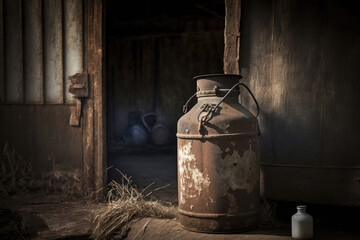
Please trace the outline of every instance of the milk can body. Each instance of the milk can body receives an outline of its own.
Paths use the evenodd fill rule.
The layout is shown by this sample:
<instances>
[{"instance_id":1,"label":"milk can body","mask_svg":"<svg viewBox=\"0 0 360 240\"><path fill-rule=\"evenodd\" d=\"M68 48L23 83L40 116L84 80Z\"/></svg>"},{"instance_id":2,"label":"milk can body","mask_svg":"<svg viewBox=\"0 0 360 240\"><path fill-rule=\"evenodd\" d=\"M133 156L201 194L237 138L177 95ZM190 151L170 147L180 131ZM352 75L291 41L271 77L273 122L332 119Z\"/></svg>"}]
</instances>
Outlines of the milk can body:
<instances>
[{"instance_id":1,"label":"milk can body","mask_svg":"<svg viewBox=\"0 0 360 240\"><path fill-rule=\"evenodd\" d=\"M202 232L237 232L249 229L258 225L259 201L259 166L258 143L258 123L256 117L244 107L238 103L239 90L235 88L230 93L229 89L239 82L241 76L235 75L216 74L199 76L194 78L197 82L197 103L192 109L178 120L178 182L179 218L181 226L190 230ZM228 92L227 96L223 99L224 95Z\"/></svg>"}]
</instances>

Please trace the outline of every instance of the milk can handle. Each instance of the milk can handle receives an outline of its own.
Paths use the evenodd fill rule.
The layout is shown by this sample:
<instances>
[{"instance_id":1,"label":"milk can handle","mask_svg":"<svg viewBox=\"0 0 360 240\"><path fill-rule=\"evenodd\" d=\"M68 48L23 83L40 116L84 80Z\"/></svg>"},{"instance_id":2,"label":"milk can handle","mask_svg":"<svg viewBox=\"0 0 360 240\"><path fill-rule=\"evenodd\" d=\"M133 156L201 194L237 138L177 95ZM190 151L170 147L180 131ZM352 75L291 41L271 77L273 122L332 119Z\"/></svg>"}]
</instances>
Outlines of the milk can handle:
<instances>
[{"instance_id":1,"label":"milk can handle","mask_svg":"<svg viewBox=\"0 0 360 240\"><path fill-rule=\"evenodd\" d=\"M224 100L235 88L235 87L240 85L246 88L249 93L252 97L257 107L257 114L255 116L256 119L259 115L260 111L260 109L258 103L255 97L249 88L243 83L238 83L236 84L230 89L229 90L225 95L217 104L214 108L215 111L217 108Z\"/></svg>"},{"instance_id":2,"label":"milk can handle","mask_svg":"<svg viewBox=\"0 0 360 240\"><path fill-rule=\"evenodd\" d=\"M187 112L187 108L190 101L196 96L197 92L191 96L183 106L183 113L185 114Z\"/></svg>"},{"instance_id":3,"label":"milk can handle","mask_svg":"<svg viewBox=\"0 0 360 240\"><path fill-rule=\"evenodd\" d=\"M243 83L237 83L230 89L228 91L224 96L217 104L213 109L214 111L224 100L235 88L236 87L240 85L244 87L245 87L252 97L257 107L257 114L254 116L257 118L259 116L260 110L258 103L255 97L249 88ZM196 96L197 92L191 96L183 106L183 112L185 113L187 112L187 108L190 101Z\"/></svg>"},{"instance_id":4,"label":"milk can handle","mask_svg":"<svg viewBox=\"0 0 360 240\"><path fill-rule=\"evenodd\" d=\"M255 117L256 119L258 116L260 111L259 106L254 96L250 90L245 84L241 83L237 83L230 89L227 92L224 96L215 106L211 106L208 104L206 104L205 108L204 106L198 115L199 126L198 130L201 131L203 128L205 123L209 121L211 119L212 115L216 110L218 107L224 100L235 88L236 87L240 85L245 87L248 91L252 97L256 104L257 108L257 113ZM200 116L203 111L207 111L207 113L201 117Z\"/></svg>"}]
</instances>

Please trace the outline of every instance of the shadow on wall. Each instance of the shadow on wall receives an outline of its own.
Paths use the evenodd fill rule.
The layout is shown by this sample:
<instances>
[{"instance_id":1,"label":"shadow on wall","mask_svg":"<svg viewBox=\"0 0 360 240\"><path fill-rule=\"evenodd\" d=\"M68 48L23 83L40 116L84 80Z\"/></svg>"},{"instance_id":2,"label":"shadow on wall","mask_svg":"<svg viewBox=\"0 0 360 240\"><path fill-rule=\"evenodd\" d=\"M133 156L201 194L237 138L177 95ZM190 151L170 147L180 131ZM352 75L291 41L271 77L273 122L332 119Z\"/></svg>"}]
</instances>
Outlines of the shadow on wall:
<instances>
[{"instance_id":1,"label":"shadow on wall","mask_svg":"<svg viewBox=\"0 0 360 240\"><path fill-rule=\"evenodd\" d=\"M267 168L273 180L277 183L287 183L272 189L288 200L300 196L300 192L290 188L295 184L301 190L308 188L306 199L325 203L358 205L358 184L356 180L359 173L358 148L360 140L355 133L360 132L359 85L360 71L359 67L360 19L358 12L351 8L351 4L338 1L325 2L321 1L312 1L304 3L303 1L271 1L258 0L245 2L242 7L242 25L240 65L244 76L243 82L247 84L257 98L261 109L259 120L262 135L260 139L261 159L262 164L282 166L281 168ZM246 94L240 98L245 106L253 106Z\"/></svg>"}]
</instances>

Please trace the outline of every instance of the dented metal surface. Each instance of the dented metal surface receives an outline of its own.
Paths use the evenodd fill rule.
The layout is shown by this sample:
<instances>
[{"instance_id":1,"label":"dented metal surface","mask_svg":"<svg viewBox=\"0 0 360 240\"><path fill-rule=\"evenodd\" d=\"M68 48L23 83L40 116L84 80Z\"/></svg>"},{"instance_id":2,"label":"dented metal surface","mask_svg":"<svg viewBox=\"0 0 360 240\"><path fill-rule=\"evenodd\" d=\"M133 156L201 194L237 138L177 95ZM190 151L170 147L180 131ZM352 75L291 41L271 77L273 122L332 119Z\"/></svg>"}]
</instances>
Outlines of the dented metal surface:
<instances>
[{"instance_id":1,"label":"dented metal surface","mask_svg":"<svg viewBox=\"0 0 360 240\"><path fill-rule=\"evenodd\" d=\"M257 119L237 101L238 90L231 94L219 106L209 121L205 123L203 128L199 130L199 116L205 104L212 105L218 103L227 91L217 91L216 96L210 90L215 88L222 89L230 89L242 77L238 75L208 75L196 78L198 89L202 94L198 94L198 103L178 121L178 181L179 203L179 217L181 225L186 229L203 232L239 232L253 227L258 224L259 197L259 182L258 129ZM208 90L209 95L204 94Z\"/></svg>"}]
</instances>

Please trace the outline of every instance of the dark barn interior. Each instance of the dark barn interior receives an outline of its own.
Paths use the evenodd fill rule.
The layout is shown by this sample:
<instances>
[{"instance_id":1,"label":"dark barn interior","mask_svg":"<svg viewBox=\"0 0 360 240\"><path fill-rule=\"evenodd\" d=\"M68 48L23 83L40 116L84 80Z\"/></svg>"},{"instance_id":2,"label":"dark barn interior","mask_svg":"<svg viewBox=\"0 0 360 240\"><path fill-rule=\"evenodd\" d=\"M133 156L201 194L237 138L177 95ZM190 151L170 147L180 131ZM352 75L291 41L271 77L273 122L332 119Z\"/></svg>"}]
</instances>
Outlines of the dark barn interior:
<instances>
[{"instance_id":1,"label":"dark barn interior","mask_svg":"<svg viewBox=\"0 0 360 240\"><path fill-rule=\"evenodd\" d=\"M108 167L112 167L108 172L108 180L121 178L115 168L134 178L135 183L142 187L154 182L159 186L170 184L164 191L172 196L166 199L177 202L176 143L176 123L182 114L182 106L196 90L195 82L191 79L197 75L212 73L219 73L223 71L223 38L225 9L224 2L220 0L206 1L107 1L106 11L107 87ZM164 136L157 139L157 143L153 141L151 133L144 125L141 116L148 114L147 121L156 121L153 127L164 126ZM157 114L151 116L147 113Z\"/></svg>"},{"instance_id":2,"label":"dark barn interior","mask_svg":"<svg viewBox=\"0 0 360 240\"><path fill-rule=\"evenodd\" d=\"M359 217L360 211L360 160L358 151L360 144L360 9L356 1L348 0L197 0L190 1L138 0L0 0L0 239L210 239L291 240L291 219L298 205L306 205L313 218L314 239L360 239ZM200 207L189 204L186 211L181 212L181 188L179 159L190 161L195 150L190 147L186 153L179 153L180 148L177 121L184 115L183 106L194 93L201 95L193 76L217 73L241 75L241 81L251 89L260 107L256 137L255 152L257 174L253 194L258 199L251 204L248 185L237 192L229 187L238 180L250 181L243 173L251 164L241 168L236 164L246 156L238 153L229 168L239 169L238 175L223 170L217 162L211 168L216 174L228 177L223 181L208 181L206 164L188 163L188 176L195 184L183 184L197 194L190 196ZM208 234L189 231L182 228L180 216L185 212L191 217L198 215L202 224L189 221L192 225L217 226L218 222L249 216L240 210L246 201L250 207L260 206L251 213L258 218L258 228L246 232L232 233L232 226L228 225L230 234ZM232 99L253 113L257 110L250 94L240 88L240 96ZM215 143L202 132L202 122L190 142L203 146ZM224 194L220 201L201 202L201 197L207 194L211 186L216 194ZM201 159L206 163L215 155L201 148ZM218 134L224 134L210 119L209 130L213 125ZM219 156L228 156L228 149L230 143ZM217 211L202 212L210 205ZM221 117L221 106L214 114ZM197 103L194 99L190 102L189 109ZM230 207L225 211L220 210L228 203ZM223 96L214 88L216 97ZM128 176L134 185L127 183Z\"/></svg>"}]
</instances>

